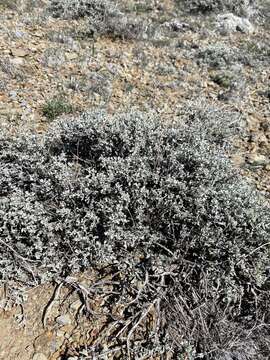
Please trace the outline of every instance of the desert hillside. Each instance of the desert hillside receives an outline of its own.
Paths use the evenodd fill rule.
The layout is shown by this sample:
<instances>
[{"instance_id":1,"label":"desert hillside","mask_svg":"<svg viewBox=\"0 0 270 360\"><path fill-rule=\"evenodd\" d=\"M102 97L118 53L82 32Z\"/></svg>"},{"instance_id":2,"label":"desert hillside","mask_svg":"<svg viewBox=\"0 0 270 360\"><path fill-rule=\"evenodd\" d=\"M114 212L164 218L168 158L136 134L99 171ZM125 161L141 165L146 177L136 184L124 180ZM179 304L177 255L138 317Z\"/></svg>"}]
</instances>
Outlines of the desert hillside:
<instances>
[{"instance_id":1,"label":"desert hillside","mask_svg":"<svg viewBox=\"0 0 270 360\"><path fill-rule=\"evenodd\" d=\"M0 0L0 337L0 359L11 360L161 359L194 360L267 360L270 356L270 48L270 0L259 0Z\"/></svg>"}]
</instances>

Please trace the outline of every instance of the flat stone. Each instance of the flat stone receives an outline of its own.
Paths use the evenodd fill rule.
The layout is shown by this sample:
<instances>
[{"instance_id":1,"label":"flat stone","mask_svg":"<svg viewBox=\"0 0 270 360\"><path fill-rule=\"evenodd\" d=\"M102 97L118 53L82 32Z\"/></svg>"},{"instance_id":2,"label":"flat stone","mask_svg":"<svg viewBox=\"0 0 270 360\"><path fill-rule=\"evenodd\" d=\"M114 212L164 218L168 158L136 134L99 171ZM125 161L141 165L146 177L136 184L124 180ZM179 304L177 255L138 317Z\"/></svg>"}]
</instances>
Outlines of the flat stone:
<instances>
[{"instance_id":1,"label":"flat stone","mask_svg":"<svg viewBox=\"0 0 270 360\"><path fill-rule=\"evenodd\" d=\"M248 157L248 162L250 165L257 166L265 166L269 164L270 163L270 159L267 157L263 155L254 153L255 154L250 154Z\"/></svg>"},{"instance_id":2,"label":"flat stone","mask_svg":"<svg viewBox=\"0 0 270 360\"><path fill-rule=\"evenodd\" d=\"M73 322L72 321L69 315L67 313L66 315L62 315L58 317L57 316L56 322L60 325L62 326L69 325Z\"/></svg>"},{"instance_id":3,"label":"flat stone","mask_svg":"<svg viewBox=\"0 0 270 360\"><path fill-rule=\"evenodd\" d=\"M36 31L36 33L35 31L32 35L39 38L43 37L43 33L41 32Z\"/></svg>"},{"instance_id":4,"label":"flat stone","mask_svg":"<svg viewBox=\"0 0 270 360\"><path fill-rule=\"evenodd\" d=\"M20 38L24 37L25 35L25 33L19 30L15 30L14 33L15 37Z\"/></svg>"},{"instance_id":5,"label":"flat stone","mask_svg":"<svg viewBox=\"0 0 270 360\"><path fill-rule=\"evenodd\" d=\"M24 57L28 55L28 51L27 51L23 49L12 49L11 52L13 56L18 57Z\"/></svg>"},{"instance_id":6,"label":"flat stone","mask_svg":"<svg viewBox=\"0 0 270 360\"><path fill-rule=\"evenodd\" d=\"M14 65L20 65L18 66L24 65L25 62L23 58L17 57L15 58L10 59L10 62Z\"/></svg>"},{"instance_id":7,"label":"flat stone","mask_svg":"<svg viewBox=\"0 0 270 360\"><path fill-rule=\"evenodd\" d=\"M78 54L74 53L72 53L66 52L65 55L67 60L71 61L72 60L76 60L74 59L78 58Z\"/></svg>"}]
</instances>

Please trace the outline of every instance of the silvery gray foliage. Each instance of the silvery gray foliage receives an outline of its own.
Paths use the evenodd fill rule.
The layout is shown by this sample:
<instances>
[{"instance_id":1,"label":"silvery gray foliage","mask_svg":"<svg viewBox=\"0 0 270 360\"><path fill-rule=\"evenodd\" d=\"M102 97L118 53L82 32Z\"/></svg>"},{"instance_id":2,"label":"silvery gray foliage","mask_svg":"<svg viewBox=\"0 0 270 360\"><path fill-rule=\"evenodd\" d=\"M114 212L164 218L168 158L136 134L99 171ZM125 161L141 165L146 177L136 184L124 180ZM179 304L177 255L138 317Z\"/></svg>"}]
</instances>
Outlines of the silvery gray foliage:
<instances>
[{"instance_id":1,"label":"silvery gray foliage","mask_svg":"<svg viewBox=\"0 0 270 360\"><path fill-rule=\"evenodd\" d=\"M248 55L246 51L241 51L237 48L231 47L221 43L218 43L213 45L209 45L204 48L198 50L196 55L195 55L198 59L198 64L205 64L209 66L209 67L221 69L222 68L226 68L234 64L238 64L249 65L251 64L251 59L249 55Z\"/></svg>"},{"instance_id":2,"label":"silvery gray foliage","mask_svg":"<svg viewBox=\"0 0 270 360\"><path fill-rule=\"evenodd\" d=\"M115 2L108 0L51 0L51 1L48 7L49 12L55 17L59 17L67 19L76 19L84 17L87 19L89 26L88 32L94 35L109 35L113 37L134 38L139 37L142 33L144 26L143 24L135 19L129 18L122 13Z\"/></svg>"},{"instance_id":3,"label":"silvery gray foliage","mask_svg":"<svg viewBox=\"0 0 270 360\"><path fill-rule=\"evenodd\" d=\"M216 28L218 32L222 35L228 35L234 32L239 32L243 33L248 34L254 33L255 29L253 25L249 20L245 18L239 17L231 13L227 13L225 14L221 14L217 16L216 23Z\"/></svg>"},{"instance_id":4,"label":"silvery gray foliage","mask_svg":"<svg viewBox=\"0 0 270 360\"><path fill-rule=\"evenodd\" d=\"M99 21L103 21L105 17L109 15L118 14L119 10L113 1L107 0L51 0L48 9L52 13L54 17L69 18L75 19L83 17L92 17Z\"/></svg>"},{"instance_id":5,"label":"silvery gray foliage","mask_svg":"<svg viewBox=\"0 0 270 360\"><path fill-rule=\"evenodd\" d=\"M238 116L222 110L193 105L180 109L177 120L167 123L161 121L156 114L135 112L111 116L101 111L85 113L77 118L58 120L45 135L29 135L9 136L2 132L0 139L0 256L0 283L14 281L29 285L41 283L54 277L64 277L72 273L103 264L112 264L119 269L125 271L127 288L135 275L144 279L146 271L152 279L163 275L168 290L163 289L161 313L166 319L159 333L161 341L172 344L176 354L180 354L185 340L199 354L218 355L236 336L242 339L253 326L267 320L269 283L266 269L269 262L269 249L270 213L257 192L250 187L233 167L226 154L229 148L229 139L238 129ZM153 294L161 292L160 287L154 285L145 291L144 298L154 302ZM187 303L181 313L177 310L183 297ZM254 329L254 343L260 337ZM189 337L194 328L194 338Z\"/></svg>"},{"instance_id":6,"label":"silvery gray foliage","mask_svg":"<svg viewBox=\"0 0 270 360\"><path fill-rule=\"evenodd\" d=\"M237 15L242 16L248 16L251 12L251 6L255 7L256 1L246 0L176 0L179 4L183 5L184 9L192 13L200 13L219 12L221 11L232 12Z\"/></svg>"}]
</instances>

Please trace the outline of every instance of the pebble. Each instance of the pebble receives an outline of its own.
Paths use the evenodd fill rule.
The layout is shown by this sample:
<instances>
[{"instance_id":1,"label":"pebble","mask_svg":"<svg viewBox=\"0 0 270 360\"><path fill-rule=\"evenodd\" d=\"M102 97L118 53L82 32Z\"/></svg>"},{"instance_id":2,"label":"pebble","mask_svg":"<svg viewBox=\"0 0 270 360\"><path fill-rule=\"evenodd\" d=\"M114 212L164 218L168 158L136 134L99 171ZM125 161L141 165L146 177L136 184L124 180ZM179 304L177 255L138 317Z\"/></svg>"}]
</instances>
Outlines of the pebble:
<instances>
[{"instance_id":1,"label":"pebble","mask_svg":"<svg viewBox=\"0 0 270 360\"><path fill-rule=\"evenodd\" d=\"M57 317L56 321L59 325L66 326L64 325L69 325L73 322L72 321L69 315L67 313L66 315L62 315L58 317Z\"/></svg>"},{"instance_id":2,"label":"pebble","mask_svg":"<svg viewBox=\"0 0 270 360\"><path fill-rule=\"evenodd\" d=\"M10 59L10 61L13 65L17 65L21 66L19 65L24 65L24 59L22 58L17 57L15 58Z\"/></svg>"},{"instance_id":3,"label":"pebble","mask_svg":"<svg viewBox=\"0 0 270 360\"><path fill-rule=\"evenodd\" d=\"M9 93L10 99L11 97L14 101L17 97L17 92L14 90L10 91Z\"/></svg>"},{"instance_id":4,"label":"pebble","mask_svg":"<svg viewBox=\"0 0 270 360\"><path fill-rule=\"evenodd\" d=\"M26 34L23 32L19 30L15 30L14 35L15 37L20 38L24 37Z\"/></svg>"},{"instance_id":5,"label":"pebble","mask_svg":"<svg viewBox=\"0 0 270 360\"><path fill-rule=\"evenodd\" d=\"M255 154L250 154L248 157L248 162L250 165L257 166L265 166L269 164L270 160L266 156L259 154L253 153Z\"/></svg>"},{"instance_id":6,"label":"pebble","mask_svg":"<svg viewBox=\"0 0 270 360\"><path fill-rule=\"evenodd\" d=\"M65 54L66 58L68 61L74 60L79 56L75 53L72 53L66 52Z\"/></svg>"},{"instance_id":7,"label":"pebble","mask_svg":"<svg viewBox=\"0 0 270 360\"><path fill-rule=\"evenodd\" d=\"M20 49L12 49L11 51L13 56L18 57L24 57L29 54L28 53L26 50Z\"/></svg>"}]
</instances>

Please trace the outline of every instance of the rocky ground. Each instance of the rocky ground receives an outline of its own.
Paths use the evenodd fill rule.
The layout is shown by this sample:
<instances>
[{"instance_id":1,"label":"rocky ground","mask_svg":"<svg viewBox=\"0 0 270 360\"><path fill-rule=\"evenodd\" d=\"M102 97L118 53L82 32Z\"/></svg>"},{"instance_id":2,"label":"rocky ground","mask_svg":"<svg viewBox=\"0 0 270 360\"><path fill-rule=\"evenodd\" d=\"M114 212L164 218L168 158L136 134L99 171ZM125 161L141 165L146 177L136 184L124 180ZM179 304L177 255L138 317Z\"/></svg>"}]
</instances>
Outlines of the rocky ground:
<instances>
[{"instance_id":1,"label":"rocky ground","mask_svg":"<svg viewBox=\"0 0 270 360\"><path fill-rule=\"evenodd\" d=\"M269 200L270 193L270 1L260 1L255 13L250 15L249 21L239 23L239 18L223 18L215 12L204 14L191 14L182 10L181 1L138 1L132 0L120 2L121 9L127 16L138 20L142 30L139 35L115 36L104 35L92 37L87 19L64 19L52 17L47 9L48 1L19 1L0 0L0 125L11 124L13 129L30 127L41 133L59 115L81 112L92 107L101 107L112 113L135 107L143 110L154 109L166 119L177 115L185 103L193 101L207 101L219 107L237 111L244 121L247 133L237 141L238 150L233 159L243 172ZM0 311L0 358L34 360L91 358L86 347L101 325L77 316L82 305L75 291L70 294L70 286L64 286L50 314L50 321L44 325L44 310L52 300L55 284L29 290L28 301L24 307L5 307L5 311ZM93 274L87 278L92 284L96 281ZM3 288L2 300L3 305L6 293Z\"/></svg>"},{"instance_id":2,"label":"rocky ground","mask_svg":"<svg viewBox=\"0 0 270 360\"><path fill-rule=\"evenodd\" d=\"M50 284L33 288L25 293L26 299L25 304L20 306L10 306L6 302L5 309L0 315L0 359L43 360L70 359L89 358L99 346L102 337L106 335L106 329L104 325L107 321L106 310L101 317L101 310L105 308L104 294L110 290L110 277L103 277L101 281L97 281L98 274L92 271L67 279L66 284L60 283L56 285ZM96 295L89 302L85 302L83 295L86 290L91 288L95 290L102 289L100 296ZM87 317L83 315L86 305L91 315Z\"/></svg>"}]
</instances>

